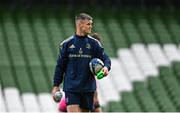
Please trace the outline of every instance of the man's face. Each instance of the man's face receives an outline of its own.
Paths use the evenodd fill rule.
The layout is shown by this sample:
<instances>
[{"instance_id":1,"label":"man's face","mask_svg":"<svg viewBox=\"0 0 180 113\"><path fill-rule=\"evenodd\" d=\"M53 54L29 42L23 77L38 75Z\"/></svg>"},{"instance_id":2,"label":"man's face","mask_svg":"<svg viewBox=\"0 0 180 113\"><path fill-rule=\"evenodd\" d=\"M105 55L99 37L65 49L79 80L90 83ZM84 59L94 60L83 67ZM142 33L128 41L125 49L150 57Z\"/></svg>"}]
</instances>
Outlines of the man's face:
<instances>
[{"instance_id":1,"label":"man's face","mask_svg":"<svg viewBox=\"0 0 180 113\"><path fill-rule=\"evenodd\" d=\"M91 33L92 25L93 21L92 20L84 19L86 20L82 20L79 25L79 27L81 31L82 32L86 34L87 34Z\"/></svg>"}]
</instances>

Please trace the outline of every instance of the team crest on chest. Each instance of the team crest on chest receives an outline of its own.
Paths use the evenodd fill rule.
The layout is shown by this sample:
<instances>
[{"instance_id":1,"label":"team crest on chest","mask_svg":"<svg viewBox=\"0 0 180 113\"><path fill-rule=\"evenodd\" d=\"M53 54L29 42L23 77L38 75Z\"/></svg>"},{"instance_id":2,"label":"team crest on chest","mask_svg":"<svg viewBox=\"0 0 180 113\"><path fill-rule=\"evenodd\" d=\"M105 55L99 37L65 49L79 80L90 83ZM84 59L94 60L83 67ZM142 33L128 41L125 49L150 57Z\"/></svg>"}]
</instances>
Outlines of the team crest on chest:
<instances>
[{"instance_id":1,"label":"team crest on chest","mask_svg":"<svg viewBox=\"0 0 180 113\"><path fill-rule=\"evenodd\" d=\"M87 50L88 49L92 48L91 47L91 46L88 42L86 45Z\"/></svg>"}]
</instances>

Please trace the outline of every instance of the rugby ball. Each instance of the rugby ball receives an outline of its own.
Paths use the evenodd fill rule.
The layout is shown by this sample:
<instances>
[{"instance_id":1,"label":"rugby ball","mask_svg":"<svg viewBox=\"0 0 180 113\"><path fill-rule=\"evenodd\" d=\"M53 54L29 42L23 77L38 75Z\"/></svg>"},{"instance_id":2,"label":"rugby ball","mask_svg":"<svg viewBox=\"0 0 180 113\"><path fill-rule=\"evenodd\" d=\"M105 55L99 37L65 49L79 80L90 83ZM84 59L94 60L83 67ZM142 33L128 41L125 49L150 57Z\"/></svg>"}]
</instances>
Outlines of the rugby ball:
<instances>
[{"instance_id":1,"label":"rugby ball","mask_svg":"<svg viewBox=\"0 0 180 113\"><path fill-rule=\"evenodd\" d=\"M98 58L94 58L90 61L89 66L90 70L95 76L104 66L104 65L103 61Z\"/></svg>"}]
</instances>

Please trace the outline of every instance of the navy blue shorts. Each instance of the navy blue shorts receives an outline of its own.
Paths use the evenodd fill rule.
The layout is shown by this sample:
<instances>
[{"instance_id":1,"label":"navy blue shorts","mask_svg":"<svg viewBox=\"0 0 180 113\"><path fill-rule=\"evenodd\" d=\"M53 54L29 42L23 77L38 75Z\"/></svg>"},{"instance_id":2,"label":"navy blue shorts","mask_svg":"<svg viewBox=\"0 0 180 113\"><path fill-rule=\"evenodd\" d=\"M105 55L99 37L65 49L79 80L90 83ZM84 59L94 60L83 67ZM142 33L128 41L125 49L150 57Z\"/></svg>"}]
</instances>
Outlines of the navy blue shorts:
<instances>
[{"instance_id":1,"label":"navy blue shorts","mask_svg":"<svg viewBox=\"0 0 180 113\"><path fill-rule=\"evenodd\" d=\"M94 109L93 100L94 96L94 92L85 92L81 93L73 92L65 92L66 102L67 107L69 105L73 105L75 104L80 106L80 108L86 109L92 111Z\"/></svg>"}]
</instances>

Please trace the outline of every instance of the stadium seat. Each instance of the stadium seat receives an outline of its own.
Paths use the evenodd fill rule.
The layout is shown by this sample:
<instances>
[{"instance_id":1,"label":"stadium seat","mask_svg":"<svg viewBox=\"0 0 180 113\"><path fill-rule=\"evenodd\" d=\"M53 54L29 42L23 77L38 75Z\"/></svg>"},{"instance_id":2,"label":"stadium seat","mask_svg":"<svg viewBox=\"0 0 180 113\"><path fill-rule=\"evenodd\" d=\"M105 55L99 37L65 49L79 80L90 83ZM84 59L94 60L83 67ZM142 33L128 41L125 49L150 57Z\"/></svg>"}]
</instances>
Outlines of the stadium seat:
<instances>
[{"instance_id":1,"label":"stadium seat","mask_svg":"<svg viewBox=\"0 0 180 113\"><path fill-rule=\"evenodd\" d=\"M165 17L164 18L166 19L167 27L168 27L170 32L172 33L173 39L174 39L176 44L179 45L180 43L180 37L179 39L180 33L180 26L177 21L174 17L174 15L170 15L171 13L168 15L164 15Z\"/></svg>"},{"instance_id":2,"label":"stadium seat","mask_svg":"<svg viewBox=\"0 0 180 113\"><path fill-rule=\"evenodd\" d=\"M14 87L9 88L11 87L7 88L7 86L4 90L5 102L7 106L7 110L10 112L23 112L24 111L23 104L21 100L21 97L19 92L17 88L12 88Z\"/></svg>"},{"instance_id":3,"label":"stadium seat","mask_svg":"<svg viewBox=\"0 0 180 113\"><path fill-rule=\"evenodd\" d=\"M137 27L139 30L142 36L142 38L141 36L142 40L144 40L145 43L148 44L158 43L156 38L155 37L155 36L149 24L148 25L148 21L145 19L144 15L140 16L134 16L138 19L136 19L137 23Z\"/></svg>"},{"instance_id":4,"label":"stadium seat","mask_svg":"<svg viewBox=\"0 0 180 113\"><path fill-rule=\"evenodd\" d=\"M1 26L0 29L0 52L1 50L0 58L1 60L0 65L2 66L6 66L10 64L7 53L6 46L6 45L3 32L2 27L2 25L0 25Z\"/></svg>"},{"instance_id":5,"label":"stadium seat","mask_svg":"<svg viewBox=\"0 0 180 113\"><path fill-rule=\"evenodd\" d=\"M103 92L99 90L101 89L97 88L98 96L99 101L101 106L102 106L104 111L108 111L108 108L106 107L108 103L106 99L103 98ZM98 87L98 86L97 85L97 87Z\"/></svg>"},{"instance_id":6,"label":"stadium seat","mask_svg":"<svg viewBox=\"0 0 180 113\"><path fill-rule=\"evenodd\" d=\"M107 102L114 101L119 101L120 100L119 93L116 89L114 85L113 86L112 81L110 77L109 78L110 75L98 81L97 82L98 87L102 93L101 93L103 97L101 98L104 98ZM113 96L108 96L111 95Z\"/></svg>"},{"instance_id":7,"label":"stadium seat","mask_svg":"<svg viewBox=\"0 0 180 113\"><path fill-rule=\"evenodd\" d=\"M156 14L156 12L154 14L150 15L149 15L151 19L153 28L154 28L156 35L157 33L157 37L162 45L163 44L173 43L173 40L172 40L168 30L166 28L159 16L160 15Z\"/></svg>"},{"instance_id":8,"label":"stadium seat","mask_svg":"<svg viewBox=\"0 0 180 113\"><path fill-rule=\"evenodd\" d=\"M128 40L129 40L130 45L132 45L134 43L142 43L142 41L139 34L138 33L138 32L135 27L131 19L129 18L131 17L126 17L128 18L125 18L122 22L123 27L125 32L126 32ZM128 14L127 12L127 16L130 16Z\"/></svg>"},{"instance_id":9,"label":"stadium seat","mask_svg":"<svg viewBox=\"0 0 180 113\"><path fill-rule=\"evenodd\" d=\"M145 79L145 77L144 77L139 69L135 59L134 58L131 50L127 49L121 49L119 50L118 51L118 55L119 59L123 62L122 63L125 68L127 74L131 82L136 81L144 81Z\"/></svg>"},{"instance_id":10,"label":"stadium seat","mask_svg":"<svg viewBox=\"0 0 180 113\"><path fill-rule=\"evenodd\" d=\"M142 111L138 102L137 103L137 98L135 98L134 93L130 92L122 92L122 102L124 106L125 111L128 112L141 112Z\"/></svg>"},{"instance_id":11,"label":"stadium seat","mask_svg":"<svg viewBox=\"0 0 180 113\"><path fill-rule=\"evenodd\" d=\"M10 66L0 66L0 72L1 78L1 82L3 86L3 88L10 87L16 87L17 84L16 84L13 74L12 70Z\"/></svg>"},{"instance_id":12,"label":"stadium seat","mask_svg":"<svg viewBox=\"0 0 180 113\"><path fill-rule=\"evenodd\" d=\"M120 112L124 112L124 108L121 102L118 101L118 102L113 101L114 102L110 101L112 102L109 102L109 106L108 104L109 108L108 112L118 112L116 111Z\"/></svg>"},{"instance_id":13,"label":"stadium seat","mask_svg":"<svg viewBox=\"0 0 180 113\"><path fill-rule=\"evenodd\" d=\"M59 52L59 46L62 41L66 38L68 38L63 36L63 31L60 27L58 23L57 18L53 17L55 18L51 17L48 17L46 21L47 21L47 25L50 33L52 38L51 37L54 46L54 50L55 54L56 54ZM58 55L56 55L55 59L57 56ZM57 43L58 42L60 43Z\"/></svg>"},{"instance_id":14,"label":"stadium seat","mask_svg":"<svg viewBox=\"0 0 180 113\"><path fill-rule=\"evenodd\" d=\"M57 18L60 19L60 25L62 25L62 27L64 30L64 37L65 35L64 39L68 38L69 37L73 34L74 34L74 27L73 22L70 18L69 16L65 16L64 18Z\"/></svg>"},{"instance_id":15,"label":"stadium seat","mask_svg":"<svg viewBox=\"0 0 180 113\"><path fill-rule=\"evenodd\" d=\"M40 106L36 95L32 92L33 93L23 93L22 96L22 100L24 108L24 111L27 112L40 112L40 107L38 106Z\"/></svg>"},{"instance_id":16,"label":"stadium seat","mask_svg":"<svg viewBox=\"0 0 180 113\"><path fill-rule=\"evenodd\" d=\"M133 84L134 88L134 91L136 95L137 99L141 105L142 110L145 112L158 112L159 110L157 107L156 103L154 101L154 99L153 99L151 94L148 90L145 83L143 82L133 82L134 86Z\"/></svg>"},{"instance_id":17,"label":"stadium seat","mask_svg":"<svg viewBox=\"0 0 180 113\"><path fill-rule=\"evenodd\" d=\"M122 62L119 60L115 58L111 58L112 66L112 68L110 72L111 76L110 74L113 83L114 83L115 86L119 86L117 87L116 87L120 94L120 92L121 92L128 91L126 92L130 91L128 92L132 91L132 85L128 77L125 72L124 68L122 66Z\"/></svg>"},{"instance_id":18,"label":"stadium seat","mask_svg":"<svg viewBox=\"0 0 180 113\"><path fill-rule=\"evenodd\" d=\"M167 44L163 46L163 48L168 59L171 63L175 62L180 61L180 51L179 53L178 49L175 44Z\"/></svg>"},{"instance_id":19,"label":"stadium seat","mask_svg":"<svg viewBox=\"0 0 180 113\"><path fill-rule=\"evenodd\" d=\"M6 107L4 98L2 89L1 85L1 81L0 83L0 112L6 112Z\"/></svg>"},{"instance_id":20,"label":"stadium seat","mask_svg":"<svg viewBox=\"0 0 180 113\"><path fill-rule=\"evenodd\" d=\"M47 83L48 83L44 77L42 68L40 67L42 66L31 66L30 69L32 73L32 79L33 81L32 82L34 83L35 87L37 93L45 92L49 92L49 87Z\"/></svg>"},{"instance_id":21,"label":"stadium seat","mask_svg":"<svg viewBox=\"0 0 180 113\"><path fill-rule=\"evenodd\" d=\"M164 52L163 51L160 45L156 44L149 44L147 47L149 53L152 59L155 64L156 67L163 66L169 66L170 64L170 63L167 59Z\"/></svg>"},{"instance_id":22,"label":"stadium seat","mask_svg":"<svg viewBox=\"0 0 180 113\"><path fill-rule=\"evenodd\" d=\"M41 65L42 63L42 68L44 73L44 77L48 83L49 84L51 84L50 78L49 77L53 74L48 75L49 73L48 74L48 69L49 65L55 65L55 58L52 56L55 56L52 49L52 42L50 38L50 36L43 22L43 18L40 18L40 14L37 18L31 17L33 18L32 22L33 24L32 28L34 29L34 33L36 38L37 43L35 43L37 46L38 52L41 57L40 56Z\"/></svg>"},{"instance_id":23,"label":"stadium seat","mask_svg":"<svg viewBox=\"0 0 180 113\"><path fill-rule=\"evenodd\" d=\"M106 52L107 52L110 57L115 57L115 51L113 47L112 43L109 42L112 42L110 38L110 37L106 31L106 29L105 29L103 21L99 18L97 18L95 22L97 23L94 24L94 28L95 32L99 33L102 37L101 44L102 42L103 47L104 47Z\"/></svg>"},{"instance_id":24,"label":"stadium seat","mask_svg":"<svg viewBox=\"0 0 180 113\"><path fill-rule=\"evenodd\" d=\"M19 87L19 91L20 89L21 93L28 92L34 92L35 90L31 81L31 77L30 76L27 72L26 66L24 65L20 66L15 66L16 77L17 83Z\"/></svg>"},{"instance_id":25,"label":"stadium seat","mask_svg":"<svg viewBox=\"0 0 180 113\"><path fill-rule=\"evenodd\" d=\"M38 96L40 107L42 112L57 112L58 109L56 109L57 105L56 104L53 100L51 95L47 93L39 93Z\"/></svg>"},{"instance_id":26,"label":"stadium seat","mask_svg":"<svg viewBox=\"0 0 180 113\"><path fill-rule=\"evenodd\" d=\"M150 76L158 76L158 70L155 66L155 65L152 60L145 46L146 45L140 44L133 44L131 48L133 53L134 53L135 59L136 59L140 69L141 69L143 74L146 78ZM139 54L140 53L142 54Z\"/></svg>"},{"instance_id":27,"label":"stadium seat","mask_svg":"<svg viewBox=\"0 0 180 113\"><path fill-rule=\"evenodd\" d=\"M120 48L127 48L128 47L127 40L125 37L125 35L123 33L122 28L120 28L118 21L115 19L108 19L107 26L109 30L109 31L111 34L115 44L116 50L116 51Z\"/></svg>"},{"instance_id":28,"label":"stadium seat","mask_svg":"<svg viewBox=\"0 0 180 113\"><path fill-rule=\"evenodd\" d=\"M166 91L166 89L162 83L159 77L152 77L148 79L148 86L149 90L153 96L154 98L155 103L156 101L158 108L159 106L160 111L167 112L176 112L176 109L173 104L171 100Z\"/></svg>"},{"instance_id":29,"label":"stadium seat","mask_svg":"<svg viewBox=\"0 0 180 113\"><path fill-rule=\"evenodd\" d=\"M179 112L180 108L179 110L180 103L180 91L177 89L179 89L179 85L176 78L175 77L173 73L173 69L172 71L171 67L162 67L164 68L160 68L160 77L161 77L165 87L166 88L169 95L172 100L172 101L174 105Z\"/></svg>"}]
</instances>

